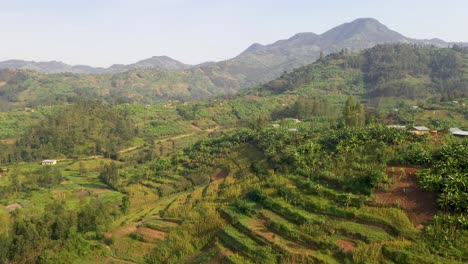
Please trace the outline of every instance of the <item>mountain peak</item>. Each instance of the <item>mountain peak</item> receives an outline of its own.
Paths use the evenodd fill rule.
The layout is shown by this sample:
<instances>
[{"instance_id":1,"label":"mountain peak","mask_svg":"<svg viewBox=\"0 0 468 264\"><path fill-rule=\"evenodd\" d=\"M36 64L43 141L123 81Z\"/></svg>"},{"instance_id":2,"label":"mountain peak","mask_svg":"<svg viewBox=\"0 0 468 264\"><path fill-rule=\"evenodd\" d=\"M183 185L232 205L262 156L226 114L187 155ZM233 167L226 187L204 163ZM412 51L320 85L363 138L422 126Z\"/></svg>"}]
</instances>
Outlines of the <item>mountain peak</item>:
<instances>
[{"instance_id":1,"label":"mountain peak","mask_svg":"<svg viewBox=\"0 0 468 264\"><path fill-rule=\"evenodd\" d=\"M317 44L323 48L329 48L340 43L347 43L356 42L356 50L359 50L370 47L377 44L384 43L409 42L408 38L396 32L391 30L374 18L360 18L351 22L343 24L327 31L321 35L321 39Z\"/></svg>"},{"instance_id":2,"label":"mountain peak","mask_svg":"<svg viewBox=\"0 0 468 264\"><path fill-rule=\"evenodd\" d=\"M258 43L254 43L248 47L244 52L244 53L253 52L257 51L263 48L265 46L263 45Z\"/></svg>"}]
</instances>

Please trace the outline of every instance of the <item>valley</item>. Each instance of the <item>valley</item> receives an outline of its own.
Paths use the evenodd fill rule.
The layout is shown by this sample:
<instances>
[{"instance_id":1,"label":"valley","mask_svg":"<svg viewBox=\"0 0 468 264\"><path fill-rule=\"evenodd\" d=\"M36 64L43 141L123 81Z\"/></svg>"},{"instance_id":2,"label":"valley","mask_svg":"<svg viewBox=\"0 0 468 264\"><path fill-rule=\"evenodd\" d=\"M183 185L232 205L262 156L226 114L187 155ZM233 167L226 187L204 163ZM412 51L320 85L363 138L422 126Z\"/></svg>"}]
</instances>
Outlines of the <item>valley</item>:
<instances>
[{"instance_id":1,"label":"valley","mask_svg":"<svg viewBox=\"0 0 468 264\"><path fill-rule=\"evenodd\" d=\"M282 74L275 79L229 95L224 94L208 99L150 101L147 95L123 96L130 100L121 100L120 93L106 91L105 79L111 75L67 76L67 84L79 83L88 78L100 89L99 96L55 97L45 91L38 105L22 105L21 101L13 102L14 108L0 113L0 205L0 219L4 225L0 226L0 261L8 263L465 263L468 259L467 188L468 140L454 135L448 129L455 127L468 131L468 107L467 50L461 47L441 48L403 44L386 44L356 52L343 51L324 56L315 62ZM44 75L32 72L10 71L7 75L10 83L0 87L21 99L34 92L31 83L40 82L40 89L49 88L52 94L70 95L73 90L58 84L65 75ZM432 131L419 136L407 129L416 126L427 126ZM39 165L42 159L57 159L57 165ZM153 69L124 73L134 78L138 72L153 74ZM20 86L16 83L22 73L28 76ZM155 81L171 83L159 75ZM27 88L17 94L16 88Z\"/></svg>"}]
</instances>

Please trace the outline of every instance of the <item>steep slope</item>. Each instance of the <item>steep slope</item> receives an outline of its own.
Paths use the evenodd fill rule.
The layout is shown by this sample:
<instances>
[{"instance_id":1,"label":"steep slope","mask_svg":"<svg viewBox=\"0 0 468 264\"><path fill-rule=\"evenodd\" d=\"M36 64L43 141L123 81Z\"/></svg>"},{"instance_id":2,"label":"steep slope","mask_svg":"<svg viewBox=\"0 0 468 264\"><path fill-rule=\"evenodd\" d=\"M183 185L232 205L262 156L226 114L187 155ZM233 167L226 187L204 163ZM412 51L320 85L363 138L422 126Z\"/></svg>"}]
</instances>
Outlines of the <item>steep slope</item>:
<instances>
[{"instance_id":1,"label":"steep slope","mask_svg":"<svg viewBox=\"0 0 468 264\"><path fill-rule=\"evenodd\" d=\"M374 19L368 18L361 19L358 19L352 22L341 25L326 32L320 36L316 43L319 46L324 50L329 52L338 51L344 48L352 50L360 50L368 48L380 43L394 43L399 42L401 43L410 42L409 39L398 33L389 29L384 25Z\"/></svg>"},{"instance_id":2,"label":"steep slope","mask_svg":"<svg viewBox=\"0 0 468 264\"><path fill-rule=\"evenodd\" d=\"M248 90L248 93L267 94L298 90L303 87L316 88L336 93L365 95L370 97L395 96L416 99L438 98L443 101L468 96L468 50L464 48L451 48L419 47L409 44L386 44L376 46L359 53L351 53L343 52L330 54L315 63L300 67L272 81ZM246 77L239 73L234 78L218 66L195 68L179 71L159 69L141 69L115 74L93 74L81 75L68 73L58 74L41 74L36 72L20 70L0 70L0 112L19 106L33 107L74 102L78 97L100 98L109 102L128 102L149 104L164 100L198 100L215 96L233 94L238 91L240 82L247 82Z\"/></svg>"},{"instance_id":3,"label":"steep slope","mask_svg":"<svg viewBox=\"0 0 468 264\"><path fill-rule=\"evenodd\" d=\"M442 100L451 100L468 96L468 49L459 47L450 48L420 47L409 44L385 44L376 46L358 53L349 53L343 52L331 54L312 64L297 69L263 85L249 91L261 95L291 91L316 89L330 91L335 93L354 94L364 95L370 97L401 97L409 99L426 99L430 98Z\"/></svg>"},{"instance_id":4,"label":"steep slope","mask_svg":"<svg viewBox=\"0 0 468 264\"><path fill-rule=\"evenodd\" d=\"M166 99L192 100L235 93L241 89L258 85L280 77L283 73L314 62L320 55L342 51L359 51L379 44L392 43L405 43L440 46L445 47L451 44L438 39L418 40L408 38L388 28L374 19L366 18L356 20L339 26L319 35L312 33L300 33L286 40L280 40L268 45L254 44L236 57L222 62L209 62L194 66L184 64L167 57L154 57L128 65L114 65L109 68L94 68L87 66L72 66L57 62L38 63L19 61L9 61L0 63L0 68L15 68L56 73L64 71L70 72L65 74L44 75L21 72L19 82L15 78L0 79L0 98L4 103L1 109L7 109L13 105L23 105L36 106L42 103L58 103L69 100L75 96L95 96L119 98L129 101L148 103ZM400 78L396 84L402 88L417 81L421 87L429 83L424 79L408 79ZM90 75L70 75L69 73L85 73L94 73ZM4 71L3 76L10 76L12 72ZM386 88L380 85L381 90Z\"/></svg>"},{"instance_id":5,"label":"steep slope","mask_svg":"<svg viewBox=\"0 0 468 264\"><path fill-rule=\"evenodd\" d=\"M334 28L320 35L312 33L300 33L288 39L278 41L269 45L253 44L238 56L230 60L218 63L216 67L220 70L235 76L242 76L243 83L239 86L249 86L270 80L277 77L285 71L290 71L295 68L309 64L313 62L319 57L321 52L325 54L342 51L344 49L351 51L358 51L372 47L378 44L393 43L412 43L424 45L433 45L439 47L446 47L452 44L439 39L425 40L417 40L406 37L401 34L390 29L375 19L369 18L361 18Z\"/></svg>"}]
</instances>

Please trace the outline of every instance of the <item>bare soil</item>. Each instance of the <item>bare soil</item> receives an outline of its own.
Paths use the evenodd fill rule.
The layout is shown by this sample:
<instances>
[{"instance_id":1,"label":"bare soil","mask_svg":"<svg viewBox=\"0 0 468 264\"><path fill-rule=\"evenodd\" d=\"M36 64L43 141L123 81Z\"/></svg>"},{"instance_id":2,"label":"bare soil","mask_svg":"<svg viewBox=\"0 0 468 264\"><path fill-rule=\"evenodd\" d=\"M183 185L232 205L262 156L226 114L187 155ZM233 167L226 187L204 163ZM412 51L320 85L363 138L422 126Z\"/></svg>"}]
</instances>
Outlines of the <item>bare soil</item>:
<instances>
[{"instance_id":1,"label":"bare soil","mask_svg":"<svg viewBox=\"0 0 468 264\"><path fill-rule=\"evenodd\" d=\"M127 225L119 227L118 228L114 230L113 235L118 238L120 238L128 235L136 231L139 223L132 223ZM112 235L111 231L106 233L106 238L110 238Z\"/></svg>"},{"instance_id":2,"label":"bare soil","mask_svg":"<svg viewBox=\"0 0 468 264\"><path fill-rule=\"evenodd\" d=\"M156 240L165 240L167 235L167 233L157 230L152 229L145 227L140 227L139 229L138 227L137 233L138 233L144 236L144 237L147 241L152 242Z\"/></svg>"},{"instance_id":3,"label":"bare soil","mask_svg":"<svg viewBox=\"0 0 468 264\"><path fill-rule=\"evenodd\" d=\"M387 190L377 190L374 196L374 200L377 204L384 205L393 205L402 208L416 227L423 228L425 223L431 219L437 211L436 195L432 193L424 190L418 185L416 174L419 168L409 167L388 167L386 172L390 177L394 177L396 182L390 186Z\"/></svg>"},{"instance_id":4,"label":"bare soil","mask_svg":"<svg viewBox=\"0 0 468 264\"><path fill-rule=\"evenodd\" d=\"M90 192L87 190L78 190L73 193L77 195L80 197L86 197L90 195Z\"/></svg>"},{"instance_id":5,"label":"bare soil","mask_svg":"<svg viewBox=\"0 0 468 264\"><path fill-rule=\"evenodd\" d=\"M357 247L356 243L352 242L353 241L341 240L337 240L335 243L340 247L343 252L347 253L352 251Z\"/></svg>"},{"instance_id":6,"label":"bare soil","mask_svg":"<svg viewBox=\"0 0 468 264\"><path fill-rule=\"evenodd\" d=\"M212 181L215 181L220 180L226 178L229 174L229 173L225 171L221 171L212 177Z\"/></svg>"},{"instance_id":7,"label":"bare soil","mask_svg":"<svg viewBox=\"0 0 468 264\"><path fill-rule=\"evenodd\" d=\"M306 255L310 253L310 249L305 248L302 246L286 239L275 233L271 231L266 228L267 221L264 219L258 219L254 226L250 227L254 232L271 242L282 246L283 247L288 251L294 254L297 254L302 255L306 254Z\"/></svg>"}]
</instances>

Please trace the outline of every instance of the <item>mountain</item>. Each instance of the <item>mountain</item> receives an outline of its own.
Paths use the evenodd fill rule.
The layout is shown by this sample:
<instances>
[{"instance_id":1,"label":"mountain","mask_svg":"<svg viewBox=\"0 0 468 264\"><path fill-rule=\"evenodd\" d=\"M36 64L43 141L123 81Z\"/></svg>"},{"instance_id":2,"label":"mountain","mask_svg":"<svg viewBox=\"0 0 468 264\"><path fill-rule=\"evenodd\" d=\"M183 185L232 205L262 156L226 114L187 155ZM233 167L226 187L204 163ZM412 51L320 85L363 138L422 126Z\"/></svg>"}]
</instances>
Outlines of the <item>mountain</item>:
<instances>
[{"instance_id":1,"label":"mountain","mask_svg":"<svg viewBox=\"0 0 468 264\"><path fill-rule=\"evenodd\" d=\"M237 57L223 62L219 62L215 67L227 73L237 76L241 76L243 86L249 86L264 82L275 78L279 76L285 71L290 71L295 68L309 64L313 62L319 57L321 52L325 54L342 51L344 49L351 51L358 51L372 47L378 44L391 43L411 43L425 45L433 45L437 47L446 47L451 45L460 43L449 43L439 39L423 40L419 40L406 37L401 34L390 29L375 19L369 18L362 18L346 23L327 31L320 35L313 33L299 33L288 39L284 40L280 40L268 45L264 45L256 43L249 47ZM461 43L463 45L467 43Z\"/></svg>"},{"instance_id":2,"label":"mountain","mask_svg":"<svg viewBox=\"0 0 468 264\"><path fill-rule=\"evenodd\" d=\"M153 57L136 62L137 63L127 65L115 64L108 68L103 71L106 73L116 73L123 72L131 70L149 68L158 68L172 70L178 70L187 69L193 66L182 63L167 56L153 56Z\"/></svg>"},{"instance_id":3,"label":"mountain","mask_svg":"<svg viewBox=\"0 0 468 264\"><path fill-rule=\"evenodd\" d=\"M17 60L11 60L0 62L0 69L16 69L31 70L43 73L53 74L54 73L65 73L65 72L81 74L94 74L117 73L138 69L149 68L158 68L172 70L179 70L191 68L191 65L184 64L167 56L155 56L150 58L139 61L135 63L126 65L122 64L115 64L107 68L93 67L85 65L77 65L73 66L57 61L41 62Z\"/></svg>"},{"instance_id":4,"label":"mountain","mask_svg":"<svg viewBox=\"0 0 468 264\"><path fill-rule=\"evenodd\" d=\"M184 70L193 67L202 68L209 77L224 76L228 79L234 78L240 81L233 88L258 84L276 78L282 73L313 62L318 58L321 52L328 53L337 52L343 49L357 51L372 47L378 44L389 43L411 43L423 45L433 45L439 47L445 47L455 44L467 47L468 43L450 43L436 38L419 40L406 37L401 34L390 29L373 18L360 18L333 28L320 35L313 33L299 33L288 39L277 41L271 44L265 45L254 43L239 55L227 61L202 63L196 66L185 64L166 56L157 56L142 60L129 65L115 64L108 68L97 68L84 65L73 66L58 61L41 62L14 60L0 62L0 69L23 69L37 71L43 73L61 73L65 72L95 74L116 73L145 68L157 68L171 70Z\"/></svg>"},{"instance_id":5,"label":"mountain","mask_svg":"<svg viewBox=\"0 0 468 264\"><path fill-rule=\"evenodd\" d=\"M336 27L319 35L314 33L299 33L288 39L282 40L266 45L255 43L234 58L219 62L208 62L193 66L184 64L167 57L154 57L128 65L114 65L108 68L95 68L82 65L72 66L59 62L36 62L14 61L0 62L0 101L4 110L17 105L36 106L42 104L54 104L72 100L76 96L93 96L119 98L132 102L147 103L170 99L183 100L197 100L215 96L233 94L244 88L256 86L278 78L285 72L313 63L321 56L344 50L354 52L373 47L379 44L392 43L405 43L428 46L445 47L455 44L464 46L468 43L451 43L438 39L420 40L407 37L390 29L376 20L369 18L362 18ZM1 72L4 68L13 69L27 69L39 72L60 73L51 75L29 72L5 70ZM86 75L79 73L92 73Z\"/></svg>"},{"instance_id":6,"label":"mountain","mask_svg":"<svg viewBox=\"0 0 468 264\"><path fill-rule=\"evenodd\" d=\"M289 94L301 91L304 95L321 91L331 94L338 94L363 96L368 99L380 99L384 97L394 97L425 101L429 99L434 102L455 100L468 97L468 48L455 47L451 48L439 48L432 46L417 46L410 43L395 43L378 45L358 53L341 52L330 54L311 64L296 69L262 85L244 91L240 94L267 95L288 92Z\"/></svg>"}]
</instances>

